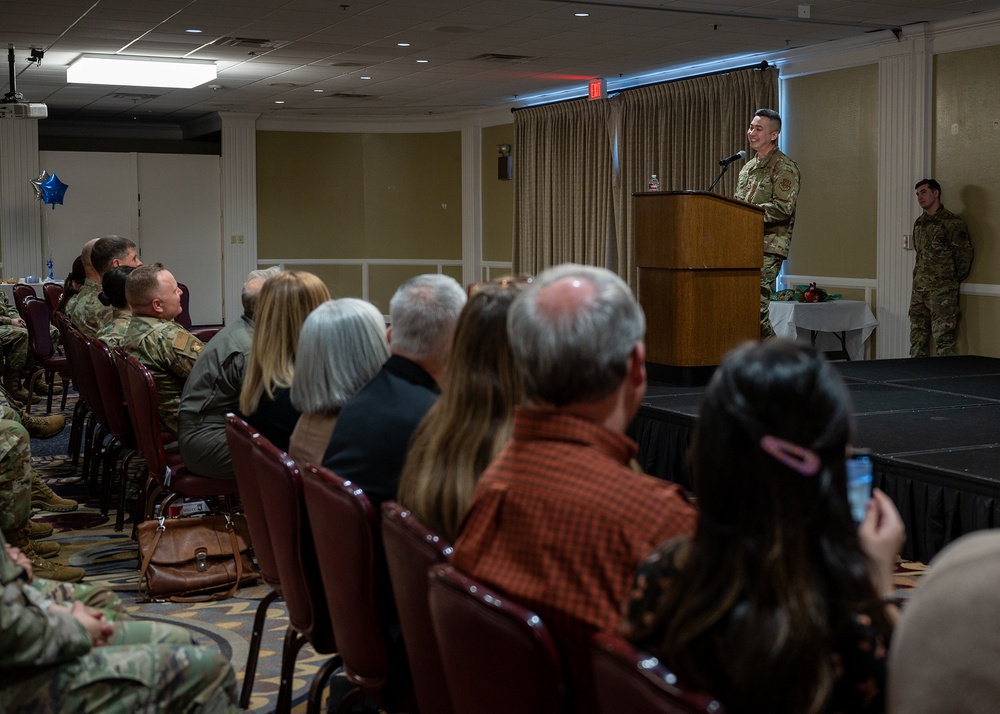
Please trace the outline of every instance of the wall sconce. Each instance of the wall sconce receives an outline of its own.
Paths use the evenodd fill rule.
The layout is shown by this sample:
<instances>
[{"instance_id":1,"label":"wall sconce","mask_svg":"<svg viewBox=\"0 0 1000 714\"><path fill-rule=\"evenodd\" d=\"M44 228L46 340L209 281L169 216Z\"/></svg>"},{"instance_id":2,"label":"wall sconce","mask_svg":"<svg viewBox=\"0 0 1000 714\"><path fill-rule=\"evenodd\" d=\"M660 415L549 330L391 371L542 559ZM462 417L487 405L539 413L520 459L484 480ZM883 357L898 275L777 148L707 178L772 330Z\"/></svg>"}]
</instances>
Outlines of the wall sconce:
<instances>
[{"instance_id":1,"label":"wall sconce","mask_svg":"<svg viewBox=\"0 0 1000 714\"><path fill-rule=\"evenodd\" d=\"M512 180L513 176L512 169L512 158L510 154L511 150L510 144L497 145L497 150L499 154L498 161L498 180Z\"/></svg>"}]
</instances>

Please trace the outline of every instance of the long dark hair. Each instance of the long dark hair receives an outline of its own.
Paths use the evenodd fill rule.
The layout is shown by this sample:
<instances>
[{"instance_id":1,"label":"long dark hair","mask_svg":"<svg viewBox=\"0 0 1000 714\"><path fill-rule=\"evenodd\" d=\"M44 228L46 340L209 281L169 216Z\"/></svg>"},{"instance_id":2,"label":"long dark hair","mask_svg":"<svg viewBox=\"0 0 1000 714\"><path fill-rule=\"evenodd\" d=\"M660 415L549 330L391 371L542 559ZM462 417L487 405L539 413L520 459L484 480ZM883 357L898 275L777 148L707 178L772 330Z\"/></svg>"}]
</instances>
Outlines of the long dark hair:
<instances>
[{"instance_id":1,"label":"long dark hair","mask_svg":"<svg viewBox=\"0 0 1000 714\"><path fill-rule=\"evenodd\" d=\"M72 268L64 283L64 290L56 311L63 312L68 301L75 295L79 293L86 279L86 273L83 264L82 257L77 256L72 265Z\"/></svg>"},{"instance_id":2,"label":"long dark hair","mask_svg":"<svg viewBox=\"0 0 1000 714\"><path fill-rule=\"evenodd\" d=\"M834 684L833 651L858 614L867 614L884 635L890 630L859 542L846 497L845 452L851 437L851 403L846 387L825 360L809 349L776 339L763 343L749 343L729 353L712 379L702 403L690 453L700 517L694 537L678 551L678 569L645 629L632 635L688 681L715 693L733 711L822 712ZM765 435L808 449L820 458L816 470L780 461L760 446Z\"/></svg>"}]
</instances>

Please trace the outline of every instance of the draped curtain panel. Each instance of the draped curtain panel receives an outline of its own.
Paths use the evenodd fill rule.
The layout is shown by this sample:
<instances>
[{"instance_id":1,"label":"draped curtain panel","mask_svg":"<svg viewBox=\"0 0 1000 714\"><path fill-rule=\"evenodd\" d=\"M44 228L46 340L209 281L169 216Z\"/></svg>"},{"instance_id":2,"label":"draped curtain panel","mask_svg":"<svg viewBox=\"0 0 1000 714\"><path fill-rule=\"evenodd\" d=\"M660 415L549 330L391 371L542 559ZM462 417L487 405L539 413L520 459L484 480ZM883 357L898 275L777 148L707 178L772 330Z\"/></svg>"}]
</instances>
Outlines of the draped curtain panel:
<instances>
[{"instance_id":1,"label":"draped curtain panel","mask_svg":"<svg viewBox=\"0 0 1000 714\"><path fill-rule=\"evenodd\" d=\"M612 179L613 175L612 156L608 136L608 101L580 100L519 110L514 115L514 170L515 186L514 209L513 264L514 273L533 275L550 266L566 262L573 262L599 266L607 266L609 253L615 253Z\"/></svg>"},{"instance_id":2,"label":"draped curtain panel","mask_svg":"<svg viewBox=\"0 0 1000 714\"><path fill-rule=\"evenodd\" d=\"M778 108L778 71L774 68L743 70L623 91L610 100L579 100L519 110L514 115L515 178L513 264L516 273L535 274L552 265L570 261L606 267L617 272L635 289L635 261L632 236L632 193L646 190L651 173L657 173L661 190L706 190L719 172L718 160L747 147L745 132L756 108ZM740 163L735 163L714 191L732 196Z\"/></svg>"},{"instance_id":3,"label":"draped curtain panel","mask_svg":"<svg viewBox=\"0 0 1000 714\"><path fill-rule=\"evenodd\" d=\"M721 169L718 161L743 149L748 150L746 131L754 112L760 108L778 109L778 70L773 68L765 70L752 69L696 78L624 91L613 99L619 140L618 157L619 180L616 185L616 239L619 273L635 290L636 277L632 215L632 193L646 190L651 173L659 175L660 191L707 190ZM714 189L715 193L732 197L742 162L735 162Z\"/></svg>"}]
</instances>

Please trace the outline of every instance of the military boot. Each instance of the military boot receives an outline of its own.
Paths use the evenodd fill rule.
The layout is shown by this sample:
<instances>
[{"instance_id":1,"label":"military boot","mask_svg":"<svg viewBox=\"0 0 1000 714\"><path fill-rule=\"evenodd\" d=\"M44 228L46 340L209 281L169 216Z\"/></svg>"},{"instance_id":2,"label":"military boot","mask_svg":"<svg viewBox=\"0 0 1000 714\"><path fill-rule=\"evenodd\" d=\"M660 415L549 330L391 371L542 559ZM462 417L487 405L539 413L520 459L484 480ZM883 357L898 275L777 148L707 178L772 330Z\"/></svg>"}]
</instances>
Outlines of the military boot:
<instances>
[{"instance_id":1,"label":"military boot","mask_svg":"<svg viewBox=\"0 0 1000 714\"><path fill-rule=\"evenodd\" d=\"M78 504L75 500L63 498L59 496L49 487L45 484L35 471L32 472L31 506L34 508L39 508L43 510L59 512L67 512L77 510Z\"/></svg>"},{"instance_id":2,"label":"military boot","mask_svg":"<svg viewBox=\"0 0 1000 714\"><path fill-rule=\"evenodd\" d=\"M28 530L26 527L13 532L4 531L4 537L9 545L19 548L31 561L34 577L65 582L78 582L83 579L85 572L82 568L63 565L44 559L55 554L46 556L41 554L37 547L41 545L59 545L57 544L37 544L28 538Z\"/></svg>"},{"instance_id":3,"label":"military boot","mask_svg":"<svg viewBox=\"0 0 1000 714\"><path fill-rule=\"evenodd\" d=\"M61 415L53 415L46 417L37 417L31 416L28 412L21 410L20 415L21 423L27 431L30 436L41 439L47 439L52 438L59 434L65 428L65 416Z\"/></svg>"},{"instance_id":4,"label":"military boot","mask_svg":"<svg viewBox=\"0 0 1000 714\"><path fill-rule=\"evenodd\" d=\"M31 540L36 540L48 537L52 535L54 531L54 528L51 524L38 522L33 520L28 520L28 535Z\"/></svg>"},{"instance_id":5,"label":"military boot","mask_svg":"<svg viewBox=\"0 0 1000 714\"><path fill-rule=\"evenodd\" d=\"M40 397L47 397L49 393L49 388L48 383L43 380L39 380L35 383L34 394ZM63 391L61 385L57 383L53 383L52 391L53 395L61 395ZM30 381L25 383L30 385Z\"/></svg>"},{"instance_id":6,"label":"military boot","mask_svg":"<svg viewBox=\"0 0 1000 714\"><path fill-rule=\"evenodd\" d=\"M3 382L4 387L9 396L14 400L25 406L41 402L41 397L32 394L20 384L20 380L16 377L9 377L5 375Z\"/></svg>"}]
</instances>

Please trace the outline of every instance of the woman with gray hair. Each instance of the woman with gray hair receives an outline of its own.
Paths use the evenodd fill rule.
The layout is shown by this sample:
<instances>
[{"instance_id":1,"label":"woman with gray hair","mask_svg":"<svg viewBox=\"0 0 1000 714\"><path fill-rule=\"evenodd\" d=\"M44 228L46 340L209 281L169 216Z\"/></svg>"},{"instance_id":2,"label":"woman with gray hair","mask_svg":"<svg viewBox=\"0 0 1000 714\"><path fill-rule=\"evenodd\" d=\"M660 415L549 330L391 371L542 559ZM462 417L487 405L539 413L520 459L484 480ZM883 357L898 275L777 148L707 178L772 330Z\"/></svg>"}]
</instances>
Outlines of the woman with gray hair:
<instances>
[{"instance_id":1,"label":"woman with gray hair","mask_svg":"<svg viewBox=\"0 0 1000 714\"><path fill-rule=\"evenodd\" d=\"M291 389L291 404L302 413L290 438L289 455L301 464L322 462L340 411L344 403L367 383L380 369L389 356L385 322L379 310L369 302L354 297L325 301L305 319L298 341L296 367Z\"/></svg>"}]
</instances>

